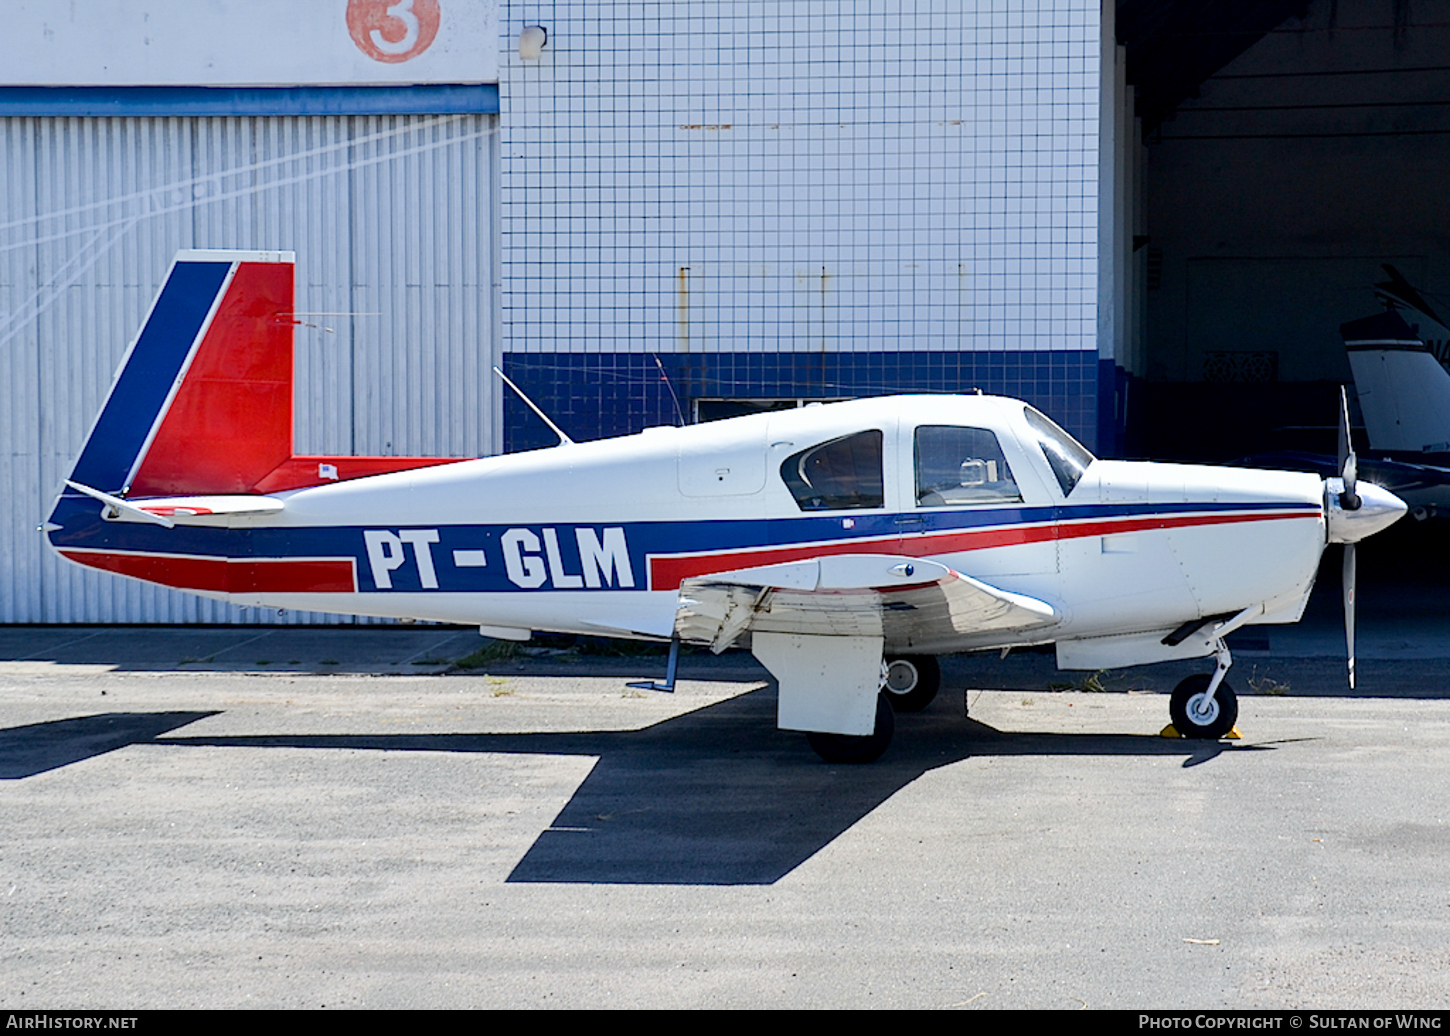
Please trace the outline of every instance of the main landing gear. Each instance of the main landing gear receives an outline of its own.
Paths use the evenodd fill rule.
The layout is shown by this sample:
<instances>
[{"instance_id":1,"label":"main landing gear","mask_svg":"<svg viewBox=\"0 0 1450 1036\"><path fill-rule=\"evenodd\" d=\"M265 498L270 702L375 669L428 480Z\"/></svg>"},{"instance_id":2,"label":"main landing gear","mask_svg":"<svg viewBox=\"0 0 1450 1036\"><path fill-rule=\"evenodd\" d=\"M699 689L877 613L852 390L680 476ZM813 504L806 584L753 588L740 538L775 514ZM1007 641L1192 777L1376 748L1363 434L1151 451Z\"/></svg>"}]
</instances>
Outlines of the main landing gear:
<instances>
[{"instance_id":1,"label":"main landing gear","mask_svg":"<svg viewBox=\"0 0 1450 1036\"><path fill-rule=\"evenodd\" d=\"M817 732L807 732L808 743L825 762L842 764L872 763L881 756L889 745L894 732L894 710L888 699L888 695L885 691L878 693L874 731L870 735L856 736Z\"/></svg>"},{"instance_id":2,"label":"main landing gear","mask_svg":"<svg viewBox=\"0 0 1450 1036\"><path fill-rule=\"evenodd\" d=\"M885 658L882 663L881 687L877 695L875 727L871 734L857 736L818 732L808 732L807 739L813 750L825 761L840 764L873 762L881 756L889 745L894 732L894 714L922 711L936 696L941 684L940 667L935 657L910 655Z\"/></svg>"},{"instance_id":3,"label":"main landing gear","mask_svg":"<svg viewBox=\"0 0 1450 1036\"><path fill-rule=\"evenodd\" d=\"M933 656L900 656L886 659L884 663L885 669L883 693L895 711L907 713L920 711L933 701L939 690L941 679L940 666Z\"/></svg>"}]
</instances>

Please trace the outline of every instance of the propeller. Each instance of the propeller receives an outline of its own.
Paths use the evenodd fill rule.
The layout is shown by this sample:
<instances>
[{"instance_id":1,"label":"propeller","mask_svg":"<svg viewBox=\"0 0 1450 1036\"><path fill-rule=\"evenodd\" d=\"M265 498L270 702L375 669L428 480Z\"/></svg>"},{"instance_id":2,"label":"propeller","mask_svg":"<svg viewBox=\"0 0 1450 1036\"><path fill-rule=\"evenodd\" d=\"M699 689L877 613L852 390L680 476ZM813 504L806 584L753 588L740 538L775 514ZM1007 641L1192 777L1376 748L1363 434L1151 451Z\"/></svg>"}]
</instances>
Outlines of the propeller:
<instances>
[{"instance_id":1,"label":"propeller","mask_svg":"<svg viewBox=\"0 0 1450 1036\"><path fill-rule=\"evenodd\" d=\"M1355 687L1355 610L1356 546L1353 542L1344 545L1342 576L1348 667L1348 686L1352 691Z\"/></svg>"},{"instance_id":2,"label":"propeller","mask_svg":"<svg viewBox=\"0 0 1450 1036\"><path fill-rule=\"evenodd\" d=\"M1355 688L1355 641L1356 545L1358 541L1391 525L1402 517L1407 509L1406 504L1391 492L1369 481L1362 487L1357 485L1357 458L1351 441L1346 390L1341 386L1338 457L1339 477L1324 480L1327 541L1344 545L1342 580L1344 604L1349 688Z\"/></svg>"},{"instance_id":3,"label":"propeller","mask_svg":"<svg viewBox=\"0 0 1450 1036\"><path fill-rule=\"evenodd\" d=\"M1341 405L1339 425L1338 458L1337 465L1343 481L1343 490L1340 496L1340 505L1343 510L1350 511L1358 510L1362 502L1355 492L1357 476L1357 458L1351 442L1346 388L1341 385Z\"/></svg>"},{"instance_id":4,"label":"propeller","mask_svg":"<svg viewBox=\"0 0 1450 1036\"><path fill-rule=\"evenodd\" d=\"M1360 509L1363 500L1356 494L1357 460L1351 441L1346 389L1341 385L1341 401L1337 466L1341 474L1343 488L1339 495L1339 506L1343 511L1352 512ZM1350 689L1355 688L1355 629L1356 543L1352 541L1344 544L1342 580L1348 667L1348 681Z\"/></svg>"}]
</instances>

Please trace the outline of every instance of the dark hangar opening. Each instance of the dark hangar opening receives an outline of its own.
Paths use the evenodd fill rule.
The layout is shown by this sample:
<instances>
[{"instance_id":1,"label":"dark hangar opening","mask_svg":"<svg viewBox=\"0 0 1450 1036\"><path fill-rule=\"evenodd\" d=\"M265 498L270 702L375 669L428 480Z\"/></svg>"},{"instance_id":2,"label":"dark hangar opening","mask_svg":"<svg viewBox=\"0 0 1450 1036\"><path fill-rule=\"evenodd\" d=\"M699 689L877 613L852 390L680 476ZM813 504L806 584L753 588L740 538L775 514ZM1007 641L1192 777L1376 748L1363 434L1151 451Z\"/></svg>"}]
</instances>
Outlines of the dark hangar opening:
<instances>
[{"instance_id":1,"label":"dark hangar opening","mask_svg":"<svg viewBox=\"0 0 1450 1036\"><path fill-rule=\"evenodd\" d=\"M1338 325L1379 311L1372 289L1390 263L1431 299L1450 297L1449 226L1444 179L1450 163L1450 3L1445 0L1315 0L1310 2L1126 0L1117 4L1115 32L1124 66L1132 133L1126 135L1125 217L1131 220L1127 323L1117 394L1123 455L1216 462L1279 449L1334 451L1333 424L1339 384L1353 385ZM1443 329L1421 328L1429 340Z\"/></svg>"}]
</instances>

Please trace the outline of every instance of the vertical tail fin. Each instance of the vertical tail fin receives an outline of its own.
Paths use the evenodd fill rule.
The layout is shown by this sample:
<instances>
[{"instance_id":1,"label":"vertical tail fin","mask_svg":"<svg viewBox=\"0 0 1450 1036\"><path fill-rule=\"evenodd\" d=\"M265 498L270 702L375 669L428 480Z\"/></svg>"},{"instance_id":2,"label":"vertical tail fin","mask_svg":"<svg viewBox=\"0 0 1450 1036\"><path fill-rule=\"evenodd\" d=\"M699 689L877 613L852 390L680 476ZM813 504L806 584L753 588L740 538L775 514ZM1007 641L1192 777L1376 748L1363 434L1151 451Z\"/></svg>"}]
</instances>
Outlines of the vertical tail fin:
<instances>
[{"instance_id":1,"label":"vertical tail fin","mask_svg":"<svg viewBox=\"0 0 1450 1036\"><path fill-rule=\"evenodd\" d=\"M138 335L128 351L105 404L67 481L118 498L264 494L453 462L460 458L296 456L293 452L293 406L294 252L195 251L178 253Z\"/></svg>"},{"instance_id":2,"label":"vertical tail fin","mask_svg":"<svg viewBox=\"0 0 1450 1036\"><path fill-rule=\"evenodd\" d=\"M335 593L356 593L353 557L303 559L290 568L271 556L251 565L251 530L177 528L191 518L244 513L259 517L280 512L286 505L268 494L457 461L459 458L294 456L293 451L293 399L294 257L292 252L185 251L178 254L133 344L45 526L52 548L75 563L164 585L207 593L255 593L260 573L289 573L288 589Z\"/></svg>"},{"instance_id":3,"label":"vertical tail fin","mask_svg":"<svg viewBox=\"0 0 1450 1036\"><path fill-rule=\"evenodd\" d=\"M1450 376L1420 339L1416 328L1409 325L1397 311L1393 310L1341 325L1371 448L1376 450L1424 453L1450 453Z\"/></svg>"},{"instance_id":4,"label":"vertical tail fin","mask_svg":"<svg viewBox=\"0 0 1450 1036\"><path fill-rule=\"evenodd\" d=\"M222 494L246 493L292 455L293 297L293 252L184 251L177 255L72 471L71 481L119 495Z\"/></svg>"}]
</instances>

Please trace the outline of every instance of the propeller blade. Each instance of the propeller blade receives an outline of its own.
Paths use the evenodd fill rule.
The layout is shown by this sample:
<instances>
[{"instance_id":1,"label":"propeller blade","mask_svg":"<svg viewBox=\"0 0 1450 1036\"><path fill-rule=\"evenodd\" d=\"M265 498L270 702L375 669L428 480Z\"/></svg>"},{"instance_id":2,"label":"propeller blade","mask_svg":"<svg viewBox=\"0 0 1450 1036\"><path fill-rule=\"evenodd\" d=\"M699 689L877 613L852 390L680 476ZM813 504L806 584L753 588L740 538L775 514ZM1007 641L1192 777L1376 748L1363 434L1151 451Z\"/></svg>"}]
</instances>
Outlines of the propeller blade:
<instances>
[{"instance_id":1,"label":"propeller blade","mask_svg":"<svg viewBox=\"0 0 1450 1036\"><path fill-rule=\"evenodd\" d=\"M1339 426L1338 461L1337 466L1341 474L1344 488L1340 496L1340 507L1347 511L1357 510L1360 506L1360 500L1355 491L1357 479L1357 457L1353 449L1351 438L1346 389L1341 385L1341 404Z\"/></svg>"},{"instance_id":2,"label":"propeller blade","mask_svg":"<svg viewBox=\"0 0 1450 1036\"><path fill-rule=\"evenodd\" d=\"M1348 684L1350 689L1355 689L1355 604L1356 582L1356 543L1345 543L1343 560L1342 579L1348 666Z\"/></svg>"}]
</instances>

